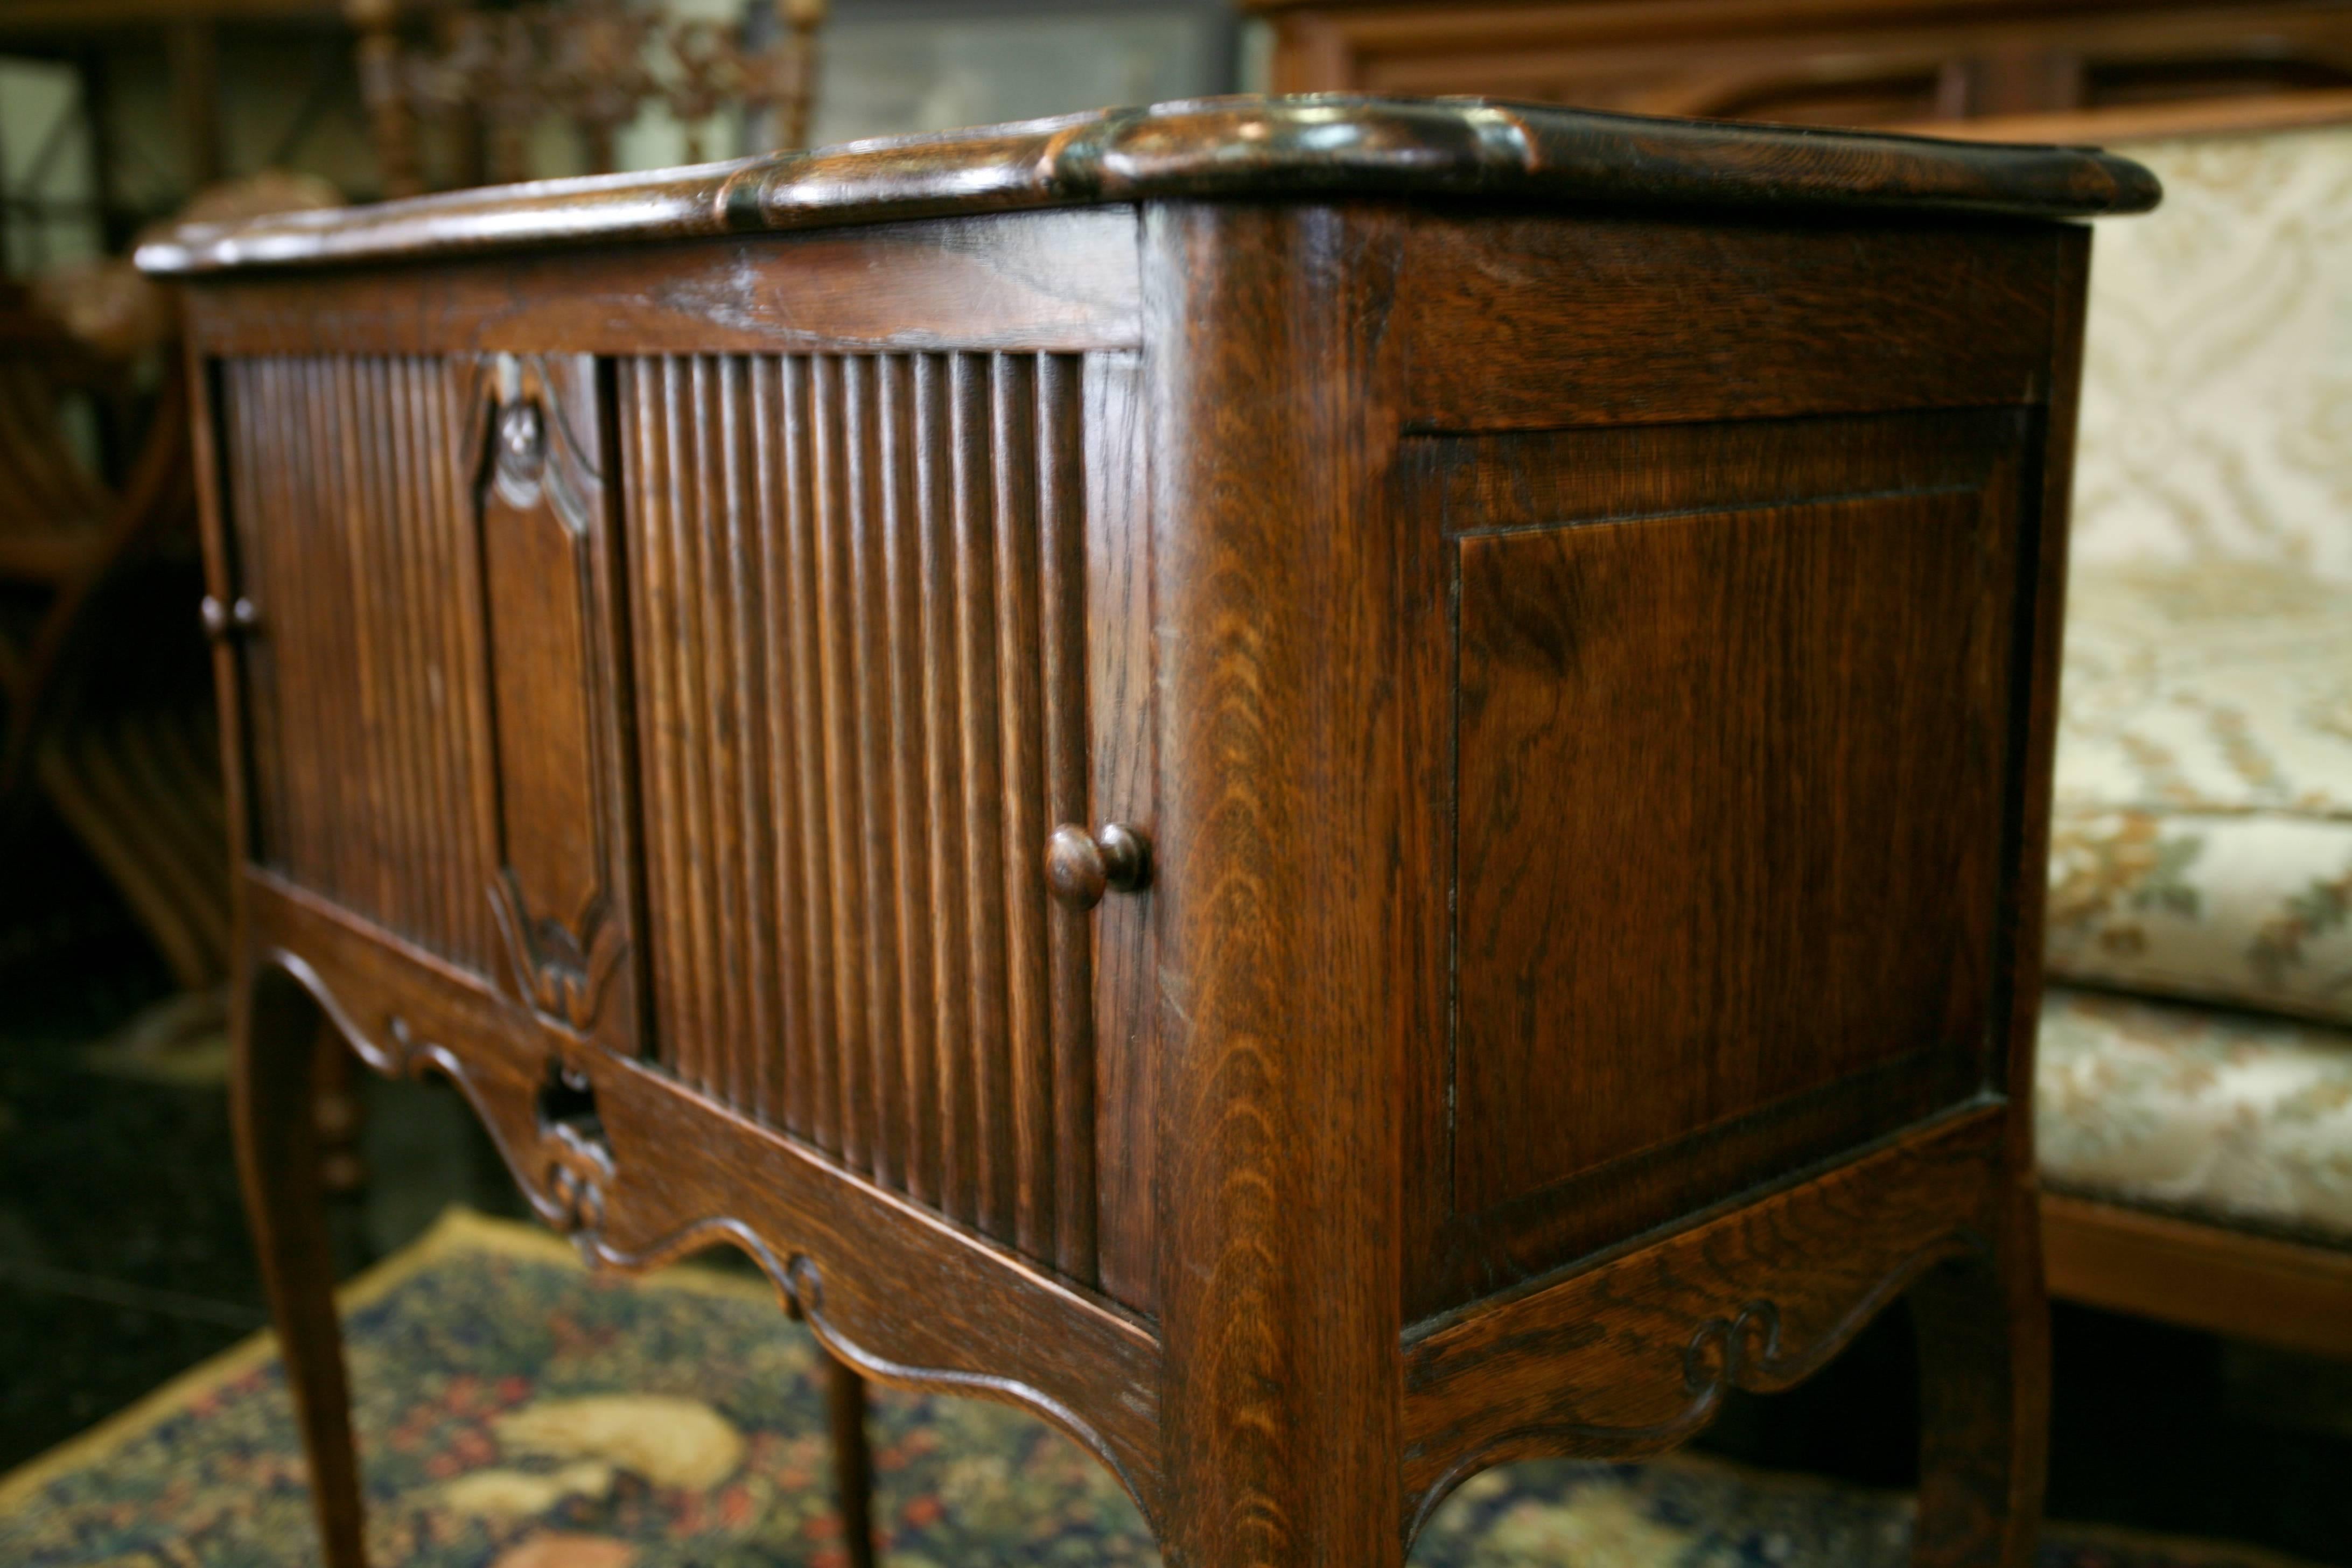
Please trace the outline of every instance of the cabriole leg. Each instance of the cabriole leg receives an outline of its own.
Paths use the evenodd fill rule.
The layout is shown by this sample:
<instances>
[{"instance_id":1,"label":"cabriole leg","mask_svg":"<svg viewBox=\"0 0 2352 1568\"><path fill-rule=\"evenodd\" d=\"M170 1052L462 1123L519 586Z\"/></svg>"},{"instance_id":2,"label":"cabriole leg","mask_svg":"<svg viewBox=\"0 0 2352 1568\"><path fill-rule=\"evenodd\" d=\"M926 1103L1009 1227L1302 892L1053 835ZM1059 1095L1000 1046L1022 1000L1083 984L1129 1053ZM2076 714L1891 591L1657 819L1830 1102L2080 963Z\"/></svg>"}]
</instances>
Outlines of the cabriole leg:
<instances>
[{"instance_id":1,"label":"cabriole leg","mask_svg":"<svg viewBox=\"0 0 2352 1568\"><path fill-rule=\"evenodd\" d=\"M364 1568L359 1479L336 1310L314 1099L322 1012L299 984L279 970L270 968L245 987L235 1019L231 1107L247 1211L301 1432L328 1568Z\"/></svg>"}]
</instances>

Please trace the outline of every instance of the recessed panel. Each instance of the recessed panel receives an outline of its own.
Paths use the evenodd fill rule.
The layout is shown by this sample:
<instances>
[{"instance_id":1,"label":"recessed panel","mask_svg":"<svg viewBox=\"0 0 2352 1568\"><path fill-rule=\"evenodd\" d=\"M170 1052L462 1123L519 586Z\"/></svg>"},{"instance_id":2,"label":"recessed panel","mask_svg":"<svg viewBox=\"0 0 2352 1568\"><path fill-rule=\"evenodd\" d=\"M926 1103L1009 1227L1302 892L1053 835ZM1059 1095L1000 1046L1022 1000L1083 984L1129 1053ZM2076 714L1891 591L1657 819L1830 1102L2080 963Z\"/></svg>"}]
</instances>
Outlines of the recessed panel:
<instances>
[{"instance_id":1,"label":"recessed panel","mask_svg":"<svg viewBox=\"0 0 2352 1568\"><path fill-rule=\"evenodd\" d=\"M1810 502L1459 536L1454 1184L1456 1212L1480 1212L1860 1079L1937 1076L1981 1050L1999 839L2004 604L1994 566L2008 517L1979 486L1959 484ZM1916 1116L1915 1096L1890 1092L1883 1118L1891 1127Z\"/></svg>"},{"instance_id":2,"label":"recessed panel","mask_svg":"<svg viewBox=\"0 0 2352 1568\"><path fill-rule=\"evenodd\" d=\"M488 897L497 914L516 994L543 1017L626 1054L636 1050L638 1009L630 947L629 837L618 728L612 547L599 460L604 420L593 360L569 355L490 361L488 456L477 480L498 790L499 867Z\"/></svg>"}]
</instances>

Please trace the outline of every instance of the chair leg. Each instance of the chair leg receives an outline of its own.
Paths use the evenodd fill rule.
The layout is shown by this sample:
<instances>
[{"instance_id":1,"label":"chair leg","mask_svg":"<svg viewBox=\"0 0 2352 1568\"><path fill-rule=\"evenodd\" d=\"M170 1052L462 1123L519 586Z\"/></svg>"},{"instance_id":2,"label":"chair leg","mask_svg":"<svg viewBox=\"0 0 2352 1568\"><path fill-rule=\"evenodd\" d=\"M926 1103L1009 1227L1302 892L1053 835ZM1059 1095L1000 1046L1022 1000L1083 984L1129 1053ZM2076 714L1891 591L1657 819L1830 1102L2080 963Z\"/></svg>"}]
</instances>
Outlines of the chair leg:
<instances>
[{"instance_id":1,"label":"chair leg","mask_svg":"<svg viewBox=\"0 0 2352 1568\"><path fill-rule=\"evenodd\" d=\"M872 1462L866 1430L866 1401L865 1382L857 1372L841 1360L828 1355L826 1395L835 1471L836 1489L845 1534L845 1546L851 1568L874 1568L876 1558L872 1510Z\"/></svg>"},{"instance_id":2,"label":"chair leg","mask_svg":"<svg viewBox=\"0 0 2352 1568\"><path fill-rule=\"evenodd\" d=\"M328 1568L364 1568L360 1486L335 1302L313 1099L321 1011L292 978L272 969L258 976L244 993L234 1026L235 1053L231 1089L232 1111L247 1216L296 1406Z\"/></svg>"},{"instance_id":3,"label":"chair leg","mask_svg":"<svg viewBox=\"0 0 2352 1568\"><path fill-rule=\"evenodd\" d=\"M1919 1505L1913 1548L1913 1568L2026 1568L2032 1561L2040 1527L2047 1455L2049 1324L2040 1262L2039 1236L2029 1198L2015 1208L1990 1258L1958 1258L1932 1268L1909 1292L1919 1352L1923 1424Z\"/></svg>"}]
</instances>

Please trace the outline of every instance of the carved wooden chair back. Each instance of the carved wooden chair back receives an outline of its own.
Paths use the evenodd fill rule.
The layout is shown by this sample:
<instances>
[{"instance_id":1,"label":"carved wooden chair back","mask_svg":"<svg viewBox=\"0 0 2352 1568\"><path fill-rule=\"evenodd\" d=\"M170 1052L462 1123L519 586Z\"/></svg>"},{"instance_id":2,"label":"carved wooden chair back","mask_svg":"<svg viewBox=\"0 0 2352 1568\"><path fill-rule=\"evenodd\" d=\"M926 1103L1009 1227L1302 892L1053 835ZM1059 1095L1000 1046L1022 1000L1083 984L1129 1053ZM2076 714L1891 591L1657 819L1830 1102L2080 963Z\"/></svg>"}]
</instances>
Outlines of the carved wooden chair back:
<instances>
[{"instance_id":1,"label":"carved wooden chair back","mask_svg":"<svg viewBox=\"0 0 2352 1568\"><path fill-rule=\"evenodd\" d=\"M0 837L22 829L36 794L46 798L114 882L185 989L209 990L225 976L229 936L224 813L203 643L193 608L200 598L187 394L173 357L150 426L121 489L111 488L77 458L59 409L73 389L102 389L120 374L12 291L0 297Z\"/></svg>"},{"instance_id":2,"label":"carved wooden chair back","mask_svg":"<svg viewBox=\"0 0 2352 1568\"><path fill-rule=\"evenodd\" d=\"M94 387L104 379L103 368L57 324L35 310L19 289L0 285L0 577L1 582L49 582L70 571L110 504L106 489L76 459L60 415L58 394L63 386Z\"/></svg>"},{"instance_id":3,"label":"carved wooden chair back","mask_svg":"<svg viewBox=\"0 0 2352 1568\"><path fill-rule=\"evenodd\" d=\"M513 182L533 177L532 151L541 127L560 121L575 135L586 173L614 171L617 133L650 104L661 104L686 128L686 161L704 159L706 128L724 111L740 110L751 141L777 150L805 144L813 100L817 32L825 16L826 0L772 0L737 27L625 0L548 0L493 12L454 0L346 0L345 13L357 33L360 75L387 196L415 195L431 188ZM426 124L451 127L453 145L427 144Z\"/></svg>"}]
</instances>

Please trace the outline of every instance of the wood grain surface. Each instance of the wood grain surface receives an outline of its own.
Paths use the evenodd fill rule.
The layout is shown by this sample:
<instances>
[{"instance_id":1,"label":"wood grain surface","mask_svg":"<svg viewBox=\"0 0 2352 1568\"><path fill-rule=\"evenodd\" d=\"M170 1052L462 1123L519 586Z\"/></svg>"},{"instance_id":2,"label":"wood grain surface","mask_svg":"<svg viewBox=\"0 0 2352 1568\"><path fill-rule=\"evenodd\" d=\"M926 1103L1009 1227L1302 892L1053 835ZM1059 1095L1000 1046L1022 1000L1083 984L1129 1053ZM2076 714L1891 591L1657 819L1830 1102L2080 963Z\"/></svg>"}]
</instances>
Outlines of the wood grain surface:
<instances>
[{"instance_id":1,"label":"wood grain surface","mask_svg":"<svg viewBox=\"0 0 2352 1568\"><path fill-rule=\"evenodd\" d=\"M460 191L345 213L286 215L225 226L189 225L140 247L139 265L160 275L624 243L1095 203L1215 196L1310 198L1337 195L1509 197L1545 202L2003 213L2045 217L2145 210L2158 200L2158 183L2139 165L2088 149L1948 143L1922 138L1657 120L1475 99L1436 100L1322 95L1294 99L1241 96L1088 112L960 132L892 138L677 170Z\"/></svg>"},{"instance_id":2,"label":"wood grain surface","mask_svg":"<svg viewBox=\"0 0 2352 1568\"><path fill-rule=\"evenodd\" d=\"M1442 212L1423 216L1414 231L1416 288L1405 295L1401 327L1410 339L1406 421L1432 432L1675 422L2040 403L2048 394L2054 226L1990 226L1929 219L1874 228L1864 246L1824 245L1819 229L1769 217L1691 227L1640 216L1488 214L1476 222ZM1698 300L1720 329L1707 331L1691 318ZM1969 322L2002 322L2000 331L1971 331Z\"/></svg>"},{"instance_id":3,"label":"wood grain surface","mask_svg":"<svg viewBox=\"0 0 2352 1568\"><path fill-rule=\"evenodd\" d=\"M1093 1294L1072 1289L1012 1253L905 1201L883 1196L787 1136L722 1110L646 1064L579 1048L479 980L264 872L247 872L242 893L253 936L255 994L274 1009L251 1027L257 1063L291 1083L320 1021L331 1024L378 1072L446 1077L468 1099L537 1214L577 1240L593 1262L628 1270L649 1268L716 1246L734 1246L755 1260L804 1313L826 1347L872 1380L1021 1405L1062 1427L1118 1475L1150 1517L1159 1512L1156 1342L1143 1323ZM593 1137L551 1111L557 1064L593 1108ZM269 1166L268 1193L289 1193L291 1163ZM1005 1355L1001 1332L1026 1347Z\"/></svg>"},{"instance_id":4,"label":"wood grain surface","mask_svg":"<svg viewBox=\"0 0 2352 1568\"><path fill-rule=\"evenodd\" d=\"M260 631L245 640L241 687L248 720L251 858L478 975L504 963L489 889L499 860L484 609L471 478L482 459L488 424L474 403L475 367L441 358L302 356L226 361L220 388L226 510L234 520L238 595L257 605Z\"/></svg>"},{"instance_id":5,"label":"wood grain surface","mask_svg":"<svg viewBox=\"0 0 2352 1568\"><path fill-rule=\"evenodd\" d=\"M688 1084L836 1155L845 1165L1091 1283L1096 1274L1094 984L1091 930L1046 898L1041 852L1053 823L1087 817L1091 761L1086 660L1085 366L1075 355L958 355L631 358L617 367L618 450L630 534L647 855L655 1054Z\"/></svg>"},{"instance_id":6,"label":"wood grain surface","mask_svg":"<svg viewBox=\"0 0 2352 1568\"><path fill-rule=\"evenodd\" d=\"M1954 1255L1988 1252L2000 1224L2001 1112L1991 1107L1967 1111L1824 1175L1645 1246L1633 1246L1475 1311L1418 1326L1405 1342L1405 1502L1415 1527L1458 1481L1486 1466L1537 1454L1623 1458L1678 1445L1712 1420L1731 1388L1771 1393L1813 1372L1930 1266Z\"/></svg>"},{"instance_id":7,"label":"wood grain surface","mask_svg":"<svg viewBox=\"0 0 2352 1568\"><path fill-rule=\"evenodd\" d=\"M1409 1319L1455 1306L1975 1095L2006 1068L1987 1055L1990 1022L2007 1016L1997 926L2010 868L1997 827L2022 809L2000 785L2026 699L2012 690L2012 593L2034 430L2017 411L1978 410L1417 438L1407 444L1391 504L1425 549L1421 600L1444 608L1421 681L1414 749L1436 759L1433 857L1453 867L1451 1000L1434 1047L1411 1053L1412 1169L1438 1175L1410 1184ZM1586 576L1584 563L1637 559L1631 576ZM1833 606L1812 596L1832 580L1848 597Z\"/></svg>"},{"instance_id":8,"label":"wood grain surface","mask_svg":"<svg viewBox=\"0 0 2352 1568\"><path fill-rule=\"evenodd\" d=\"M585 353L603 355L973 350L1067 352L1138 346L1141 330L1133 208L1108 205L849 229L518 254L488 268L446 260L415 262L396 289L365 270L217 273L193 299L188 334L207 353Z\"/></svg>"},{"instance_id":9,"label":"wood grain surface","mask_svg":"<svg viewBox=\"0 0 2352 1568\"><path fill-rule=\"evenodd\" d=\"M1387 660L1398 589L1381 534L1364 526L1395 435L1394 234L1327 208L1196 205L1156 208L1147 216L1145 271L1152 331L1153 553L1163 743L1159 808L1161 1035L1160 1300L1163 1355L1164 1548L1172 1564L1398 1563L1399 1136L1395 1117L1409 994L1430 978L1395 964L1397 924L1422 898L1395 859L1411 808Z\"/></svg>"},{"instance_id":10,"label":"wood grain surface","mask_svg":"<svg viewBox=\"0 0 2352 1568\"><path fill-rule=\"evenodd\" d=\"M1978 1058L1984 1028L1994 848L1975 826L1995 818L2001 662L1998 602L1987 603L2004 542L1986 535L1983 497L1962 489L1465 539L1461 546L1454 1202L1473 1213L1923 1050Z\"/></svg>"},{"instance_id":11,"label":"wood grain surface","mask_svg":"<svg viewBox=\"0 0 2352 1568\"><path fill-rule=\"evenodd\" d=\"M2015 215L2114 165L1573 117L1338 103L1211 106L901 149L891 202L980 166L955 216L841 232L685 239L645 182L576 190L569 248L465 260L492 229L532 244L561 191L410 209L398 266L383 214L301 230L352 266L204 275L193 289L212 593L256 606L219 663L243 839L239 1121L249 1199L298 1387L333 1568L357 1568L357 1495L305 1135L278 1124L310 1093L322 1018L383 1071L443 1073L467 1092L541 1215L622 1268L727 1243L751 1253L840 1363L841 1473L857 1508L856 1378L1007 1400L1053 1420L1121 1477L1177 1568L1396 1566L1424 1509L1475 1467L1514 1454L1651 1452L1696 1430L1728 1387L1782 1387L1907 1294L1923 1352L1922 1564L2022 1567L2038 1516L2047 1351L2027 1108L2084 237ZM867 152L734 171L730 223L861 221L882 211L793 182L882 175ZM988 216L989 202L1076 201L1117 188L1135 205ZM1267 147L1222 171L1196 161L1248 131Z\"/></svg>"}]
</instances>

